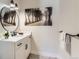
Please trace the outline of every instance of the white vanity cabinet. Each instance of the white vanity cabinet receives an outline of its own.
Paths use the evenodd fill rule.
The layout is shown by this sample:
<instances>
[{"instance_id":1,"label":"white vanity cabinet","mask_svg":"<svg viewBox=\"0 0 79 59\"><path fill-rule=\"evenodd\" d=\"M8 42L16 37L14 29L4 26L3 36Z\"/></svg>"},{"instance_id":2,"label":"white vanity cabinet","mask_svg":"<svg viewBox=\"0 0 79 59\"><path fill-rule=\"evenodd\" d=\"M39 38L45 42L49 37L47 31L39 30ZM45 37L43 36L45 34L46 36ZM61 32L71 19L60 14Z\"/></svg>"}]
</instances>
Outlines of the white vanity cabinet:
<instances>
[{"instance_id":1,"label":"white vanity cabinet","mask_svg":"<svg viewBox=\"0 0 79 59\"><path fill-rule=\"evenodd\" d=\"M0 59L27 59L28 56L30 52L31 48L31 40L30 36L26 36L26 37L12 38L12 40L15 39L13 40L15 41L11 41L11 38L7 39L0 40ZM18 41L18 39L19 39L19 40Z\"/></svg>"},{"instance_id":2,"label":"white vanity cabinet","mask_svg":"<svg viewBox=\"0 0 79 59\"><path fill-rule=\"evenodd\" d=\"M15 51L16 51L15 54L15 59L27 59L28 56L30 52L31 48L31 44L30 41L31 43L30 38L26 38L28 39L24 38L24 40L19 41L14 45L16 46Z\"/></svg>"}]
</instances>

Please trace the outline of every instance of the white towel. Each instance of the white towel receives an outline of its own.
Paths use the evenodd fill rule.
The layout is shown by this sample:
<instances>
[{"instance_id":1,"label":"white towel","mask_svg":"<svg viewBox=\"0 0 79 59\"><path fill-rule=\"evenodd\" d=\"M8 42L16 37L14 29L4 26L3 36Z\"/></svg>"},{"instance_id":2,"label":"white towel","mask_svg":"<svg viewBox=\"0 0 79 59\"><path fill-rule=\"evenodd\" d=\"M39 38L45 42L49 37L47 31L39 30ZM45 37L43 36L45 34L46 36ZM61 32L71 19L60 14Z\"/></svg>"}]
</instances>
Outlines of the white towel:
<instances>
[{"instance_id":1,"label":"white towel","mask_svg":"<svg viewBox=\"0 0 79 59\"><path fill-rule=\"evenodd\" d=\"M60 44L60 48L65 49L65 45L66 47L65 42L65 38L66 32L61 32L59 36L61 37L59 38Z\"/></svg>"}]
</instances>

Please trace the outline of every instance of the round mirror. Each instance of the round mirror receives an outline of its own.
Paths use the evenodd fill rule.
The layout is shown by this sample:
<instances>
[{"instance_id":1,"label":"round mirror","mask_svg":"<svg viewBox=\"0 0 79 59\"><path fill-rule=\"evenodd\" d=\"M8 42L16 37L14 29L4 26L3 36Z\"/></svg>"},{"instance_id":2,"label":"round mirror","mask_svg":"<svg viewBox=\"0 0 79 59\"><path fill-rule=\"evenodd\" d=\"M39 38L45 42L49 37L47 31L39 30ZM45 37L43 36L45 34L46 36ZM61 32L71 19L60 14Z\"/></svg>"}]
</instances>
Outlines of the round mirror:
<instances>
[{"instance_id":1,"label":"round mirror","mask_svg":"<svg viewBox=\"0 0 79 59\"><path fill-rule=\"evenodd\" d=\"M11 31L9 32L16 31L19 25L19 17L16 11L17 10L12 10L11 8L7 7L2 7L1 10L0 15L1 13L1 23L3 27L6 31Z\"/></svg>"}]
</instances>

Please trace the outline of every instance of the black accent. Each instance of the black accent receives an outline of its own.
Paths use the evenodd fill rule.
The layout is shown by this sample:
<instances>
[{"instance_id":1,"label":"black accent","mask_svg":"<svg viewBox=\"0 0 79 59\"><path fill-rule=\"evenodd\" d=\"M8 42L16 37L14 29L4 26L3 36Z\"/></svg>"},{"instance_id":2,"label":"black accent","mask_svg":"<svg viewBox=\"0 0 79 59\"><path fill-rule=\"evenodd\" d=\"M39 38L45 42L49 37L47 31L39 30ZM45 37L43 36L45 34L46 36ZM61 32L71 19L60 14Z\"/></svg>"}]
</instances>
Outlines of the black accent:
<instances>
[{"instance_id":1,"label":"black accent","mask_svg":"<svg viewBox=\"0 0 79 59\"><path fill-rule=\"evenodd\" d=\"M14 4L14 2L15 1L11 0L10 3Z\"/></svg>"},{"instance_id":2,"label":"black accent","mask_svg":"<svg viewBox=\"0 0 79 59\"><path fill-rule=\"evenodd\" d=\"M17 3L15 3L15 6L18 7Z\"/></svg>"},{"instance_id":3,"label":"black accent","mask_svg":"<svg viewBox=\"0 0 79 59\"><path fill-rule=\"evenodd\" d=\"M20 34L19 32L19 35L23 35L22 31Z\"/></svg>"},{"instance_id":4,"label":"black accent","mask_svg":"<svg viewBox=\"0 0 79 59\"><path fill-rule=\"evenodd\" d=\"M79 34L76 35L79 37Z\"/></svg>"},{"instance_id":5,"label":"black accent","mask_svg":"<svg viewBox=\"0 0 79 59\"><path fill-rule=\"evenodd\" d=\"M25 50L27 50L28 46L28 44L25 45Z\"/></svg>"},{"instance_id":6,"label":"black accent","mask_svg":"<svg viewBox=\"0 0 79 59\"><path fill-rule=\"evenodd\" d=\"M47 7L45 8L49 11L47 11L49 15L48 16L48 25L52 25L52 18L51 20L52 12L52 7Z\"/></svg>"},{"instance_id":7,"label":"black accent","mask_svg":"<svg viewBox=\"0 0 79 59\"><path fill-rule=\"evenodd\" d=\"M0 14L0 23L2 18L1 16L1 12Z\"/></svg>"},{"instance_id":8,"label":"black accent","mask_svg":"<svg viewBox=\"0 0 79 59\"><path fill-rule=\"evenodd\" d=\"M23 43L19 43L18 45L17 43L17 46L21 46L22 44Z\"/></svg>"},{"instance_id":9,"label":"black accent","mask_svg":"<svg viewBox=\"0 0 79 59\"><path fill-rule=\"evenodd\" d=\"M70 35L66 33L65 38L65 44L66 50L71 56L71 36Z\"/></svg>"},{"instance_id":10,"label":"black accent","mask_svg":"<svg viewBox=\"0 0 79 59\"><path fill-rule=\"evenodd\" d=\"M67 33L65 34L68 35L72 37L74 37L78 36L79 38L79 34L74 35Z\"/></svg>"}]
</instances>

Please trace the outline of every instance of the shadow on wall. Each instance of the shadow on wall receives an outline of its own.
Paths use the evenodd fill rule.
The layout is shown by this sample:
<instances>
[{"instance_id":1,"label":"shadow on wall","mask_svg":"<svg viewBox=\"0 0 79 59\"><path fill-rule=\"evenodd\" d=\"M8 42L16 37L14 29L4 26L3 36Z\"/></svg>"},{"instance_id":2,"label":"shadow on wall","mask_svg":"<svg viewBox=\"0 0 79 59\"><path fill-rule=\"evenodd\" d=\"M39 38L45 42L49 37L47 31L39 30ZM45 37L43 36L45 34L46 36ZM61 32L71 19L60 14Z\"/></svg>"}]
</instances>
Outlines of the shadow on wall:
<instances>
[{"instance_id":1,"label":"shadow on wall","mask_svg":"<svg viewBox=\"0 0 79 59\"><path fill-rule=\"evenodd\" d=\"M52 17L51 19L52 13L52 7L45 7L44 12L42 12L44 11L39 9L41 8L33 8L25 9L25 25L36 26L52 26Z\"/></svg>"},{"instance_id":2,"label":"shadow on wall","mask_svg":"<svg viewBox=\"0 0 79 59\"><path fill-rule=\"evenodd\" d=\"M31 43L32 47L31 50L32 48L31 53L38 54L39 54L39 48L38 48L36 43L33 37L32 35L31 37L32 41L31 39L32 45Z\"/></svg>"}]
</instances>

